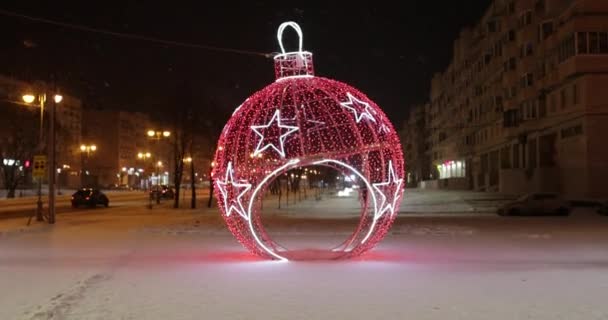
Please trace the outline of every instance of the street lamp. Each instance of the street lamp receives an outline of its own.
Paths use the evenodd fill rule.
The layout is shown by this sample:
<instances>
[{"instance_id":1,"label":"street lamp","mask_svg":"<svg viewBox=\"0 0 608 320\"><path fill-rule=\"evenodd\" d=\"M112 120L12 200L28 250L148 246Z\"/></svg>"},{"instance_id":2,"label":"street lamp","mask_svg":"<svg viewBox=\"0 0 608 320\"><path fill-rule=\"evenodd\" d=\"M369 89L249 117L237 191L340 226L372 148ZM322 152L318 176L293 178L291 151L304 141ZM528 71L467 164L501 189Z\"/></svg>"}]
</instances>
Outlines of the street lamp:
<instances>
[{"instance_id":1,"label":"street lamp","mask_svg":"<svg viewBox=\"0 0 608 320\"><path fill-rule=\"evenodd\" d=\"M28 103L28 104L33 102L36 98L34 95L30 94L26 94L22 96L24 102Z\"/></svg>"},{"instance_id":2,"label":"street lamp","mask_svg":"<svg viewBox=\"0 0 608 320\"><path fill-rule=\"evenodd\" d=\"M147 160L151 158L151 156L152 156L150 152L140 152L137 154L137 158L143 161L144 168L146 166ZM141 181L140 182L141 184Z\"/></svg>"},{"instance_id":3,"label":"street lamp","mask_svg":"<svg viewBox=\"0 0 608 320\"><path fill-rule=\"evenodd\" d=\"M145 160L150 158L152 153L148 152L142 153L144 152L139 152L137 156L139 160L140 159L141 159Z\"/></svg>"},{"instance_id":4,"label":"street lamp","mask_svg":"<svg viewBox=\"0 0 608 320\"><path fill-rule=\"evenodd\" d=\"M166 138L168 138L171 134L171 132L169 131L162 131L148 130L147 133L148 137L153 138L161 139L161 137Z\"/></svg>"},{"instance_id":5,"label":"street lamp","mask_svg":"<svg viewBox=\"0 0 608 320\"><path fill-rule=\"evenodd\" d=\"M85 153L86 155L87 161L91 154L92 153L96 152L97 148L97 146L93 144L89 145L85 144L80 145L81 157L81 186L84 187L86 183L85 182L85 177L84 173L89 171L85 171Z\"/></svg>"},{"instance_id":6,"label":"street lamp","mask_svg":"<svg viewBox=\"0 0 608 320\"><path fill-rule=\"evenodd\" d=\"M51 121L49 132L51 140L49 153L51 162L49 167L51 168L50 172L49 187L49 223L54 223L55 196L54 191L55 175L56 177L55 168L55 132L54 123L56 104L61 102L63 98L60 94L55 94L53 97L54 104L52 104ZM36 95L31 93L27 93L22 96L23 101L28 104L33 104L37 99L39 104L40 110L39 133L39 143L38 150L41 154L43 144L44 112L44 108L47 97L46 93ZM38 187L37 194L38 198L37 203L36 217L37 221L43 221L42 210L41 190L42 182L42 178L38 178Z\"/></svg>"},{"instance_id":7,"label":"street lamp","mask_svg":"<svg viewBox=\"0 0 608 320\"><path fill-rule=\"evenodd\" d=\"M88 156L91 152L95 152L97 149L96 145L88 145L82 144L80 147L81 152L86 152Z\"/></svg>"},{"instance_id":8,"label":"street lamp","mask_svg":"<svg viewBox=\"0 0 608 320\"><path fill-rule=\"evenodd\" d=\"M153 130L151 129L147 131L147 135L149 139L157 141L160 141L161 139L170 137L171 133L170 131L164 130ZM160 179L159 172L158 168L162 166L162 162L160 161L159 160L156 169L157 187L158 189L156 193L156 203L160 205Z\"/></svg>"}]
</instances>

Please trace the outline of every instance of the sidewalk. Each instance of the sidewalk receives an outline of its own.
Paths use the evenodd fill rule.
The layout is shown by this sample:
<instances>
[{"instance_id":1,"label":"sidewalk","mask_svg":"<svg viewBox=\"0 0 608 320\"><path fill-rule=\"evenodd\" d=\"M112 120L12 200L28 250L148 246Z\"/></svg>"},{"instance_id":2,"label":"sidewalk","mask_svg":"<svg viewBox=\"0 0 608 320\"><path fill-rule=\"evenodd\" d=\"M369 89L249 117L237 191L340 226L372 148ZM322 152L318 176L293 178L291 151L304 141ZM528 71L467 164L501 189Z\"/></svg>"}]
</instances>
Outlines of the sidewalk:
<instances>
[{"instance_id":1,"label":"sidewalk","mask_svg":"<svg viewBox=\"0 0 608 320\"><path fill-rule=\"evenodd\" d=\"M495 214L498 207L514 199L513 196L481 192L465 191L430 190L414 189L406 189L404 193L398 213L402 215L429 214ZM358 217L361 213L361 207L356 190L348 197L338 197L330 192L323 193L321 201L317 200L309 194L307 199L295 197L291 193L288 206L285 195L282 196L280 210L278 206L278 196L266 195L263 205L265 214L283 216L293 218L302 218L343 219Z\"/></svg>"},{"instance_id":2,"label":"sidewalk","mask_svg":"<svg viewBox=\"0 0 608 320\"><path fill-rule=\"evenodd\" d=\"M404 193L399 213L404 214L427 213L495 213L498 207L514 199L513 196L495 193L468 191L442 190L427 190L412 188L407 188Z\"/></svg>"}]
</instances>

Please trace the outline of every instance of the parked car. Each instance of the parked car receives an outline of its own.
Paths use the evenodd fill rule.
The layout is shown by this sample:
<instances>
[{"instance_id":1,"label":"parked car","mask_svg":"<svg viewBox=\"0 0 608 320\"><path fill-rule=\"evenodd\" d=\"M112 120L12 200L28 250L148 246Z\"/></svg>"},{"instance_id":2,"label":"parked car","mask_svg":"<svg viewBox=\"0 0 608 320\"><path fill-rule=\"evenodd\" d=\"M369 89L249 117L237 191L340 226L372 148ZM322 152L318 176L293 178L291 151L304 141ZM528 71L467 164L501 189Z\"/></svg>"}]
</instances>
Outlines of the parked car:
<instances>
[{"instance_id":1,"label":"parked car","mask_svg":"<svg viewBox=\"0 0 608 320\"><path fill-rule=\"evenodd\" d=\"M608 215L608 201L607 201L598 206L597 211L598 214L607 215Z\"/></svg>"},{"instance_id":2,"label":"parked car","mask_svg":"<svg viewBox=\"0 0 608 320\"><path fill-rule=\"evenodd\" d=\"M74 193L71 198L72 207L76 208L81 205L85 205L87 206L94 207L98 205L102 205L108 208L109 204L109 199L104 193L97 189L89 188L82 188Z\"/></svg>"},{"instance_id":3,"label":"parked car","mask_svg":"<svg viewBox=\"0 0 608 320\"><path fill-rule=\"evenodd\" d=\"M160 196L161 199L172 199L175 197L175 193L173 189L170 187L166 185L161 185L163 186L153 186L149 192L151 200L152 199L156 199L157 196Z\"/></svg>"},{"instance_id":4,"label":"parked car","mask_svg":"<svg viewBox=\"0 0 608 320\"><path fill-rule=\"evenodd\" d=\"M497 214L502 215L569 215L570 211L570 207L569 202L563 199L559 194L553 193L530 193L519 198L512 202L506 204L499 208Z\"/></svg>"}]
</instances>

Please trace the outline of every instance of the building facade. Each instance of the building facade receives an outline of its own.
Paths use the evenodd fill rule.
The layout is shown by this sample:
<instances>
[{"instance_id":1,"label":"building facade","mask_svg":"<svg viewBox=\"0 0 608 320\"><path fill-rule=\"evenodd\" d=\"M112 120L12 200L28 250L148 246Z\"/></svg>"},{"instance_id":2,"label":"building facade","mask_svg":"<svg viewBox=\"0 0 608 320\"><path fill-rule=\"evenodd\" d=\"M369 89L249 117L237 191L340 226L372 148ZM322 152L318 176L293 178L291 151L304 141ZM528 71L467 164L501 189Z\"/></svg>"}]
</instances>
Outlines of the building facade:
<instances>
[{"instance_id":1,"label":"building facade","mask_svg":"<svg viewBox=\"0 0 608 320\"><path fill-rule=\"evenodd\" d=\"M423 181L431 178L430 167L430 161L428 155L428 143L427 141L428 129L426 125L425 111L428 105L413 106L410 110L409 115L403 126L400 137L403 147L403 152L406 159L406 183L408 187L416 187Z\"/></svg>"},{"instance_id":2,"label":"building facade","mask_svg":"<svg viewBox=\"0 0 608 320\"><path fill-rule=\"evenodd\" d=\"M608 189L602 186L608 179L608 150L601 141L608 137L608 75L608 0L495 0L475 27L462 30L454 45L453 59L446 70L432 79L429 105L424 110L428 133L428 154L431 164L431 176L438 176L440 187L492 191L516 194L537 191L550 191L559 192L571 197L608 197Z\"/></svg>"},{"instance_id":3,"label":"building facade","mask_svg":"<svg viewBox=\"0 0 608 320\"><path fill-rule=\"evenodd\" d=\"M147 136L147 131L151 128L155 128L147 114L141 113L110 110L86 110L84 114L83 131L83 142L86 146L95 145L95 152L81 152L83 166L91 177L87 184L92 184L107 187L119 185L140 188L145 188L151 183L168 184L171 165L170 146L170 139L155 140Z\"/></svg>"},{"instance_id":4,"label":"building facade","mask_svg":"<svg viewBox=\"0 0 608 320\"><path fill-rule=\"evenodd\" d=\"M57 178L58 185L70 188L78 188L80 184L81 167L80 162L80 151L79 147L82 139L82 101L70 95L62 94L63 100L57 105L56 114L57 125L58 129L56 150Z\"/></svg>"}]
</instances>

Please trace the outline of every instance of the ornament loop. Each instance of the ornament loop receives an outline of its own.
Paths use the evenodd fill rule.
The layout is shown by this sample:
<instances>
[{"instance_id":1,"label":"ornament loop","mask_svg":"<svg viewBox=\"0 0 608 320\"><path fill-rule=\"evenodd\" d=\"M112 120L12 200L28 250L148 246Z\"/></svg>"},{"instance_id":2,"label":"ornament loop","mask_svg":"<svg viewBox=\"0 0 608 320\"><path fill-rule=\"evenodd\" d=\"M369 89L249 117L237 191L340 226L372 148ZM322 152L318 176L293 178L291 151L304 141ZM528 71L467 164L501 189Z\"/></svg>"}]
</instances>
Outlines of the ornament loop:
<instances>
[{"instance_id":1,"label":"ornament loop","mask_svg":"<svg viewBox=\"0 0 608 320\"><path fill-rule=\"evenodd\" d=\"M297 33L299 37L299 45L298 52L303 52L303 35L302 31L300 27L297 23L292 21L288 21L281 24L278 29L277 36L278 41L282 52L284 55L286 52L283 43L282 39L283 37L283 31L288 27L292 27Z\"/></svg>"}]
</instances>

